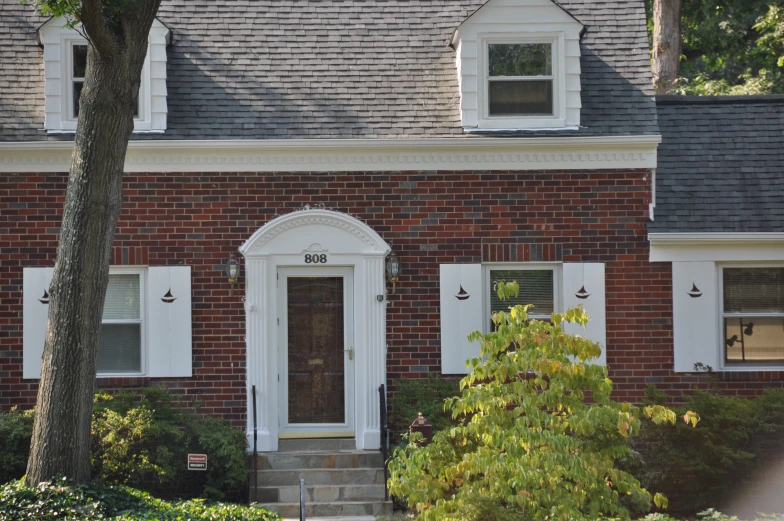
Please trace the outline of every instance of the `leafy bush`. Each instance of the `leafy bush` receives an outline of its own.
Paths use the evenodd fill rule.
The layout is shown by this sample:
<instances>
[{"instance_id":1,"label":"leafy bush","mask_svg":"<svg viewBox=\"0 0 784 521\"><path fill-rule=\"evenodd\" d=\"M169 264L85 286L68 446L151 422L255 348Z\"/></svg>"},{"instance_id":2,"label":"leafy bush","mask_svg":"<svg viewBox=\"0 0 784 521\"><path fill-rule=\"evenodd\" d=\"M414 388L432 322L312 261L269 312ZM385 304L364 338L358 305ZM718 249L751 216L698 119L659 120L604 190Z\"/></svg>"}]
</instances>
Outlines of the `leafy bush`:
<instances>
[{"instance_id":1,"label":"leafy bush","mask_svg":"<svg viewBox=\"0 0 784 521\"><path fill-rule=\"evenodd\" d=\"M418 521L456 521L483 514L502 521L508 513L519 519L590 520L610 516L629 518L630 508L624 499L641 508L650 508L651 500L659 506L666 506L666 498L657 494L653 498L632 475L617 468L614 462L631 454L627 439L639 432L641 415L659 422L675 422L675 413L658 404L641 409L626 403L615 403L610 398L612 387L605 367L588 363L600 354L600 347L587 339L562 331L562 321L585 325L588 318L580 308L553 315L550 322L529 320L526 306L517 306L493 315L495 331L486 335L474 333L468 338L480 341L482 357L471 360L471 373L461 381L462 395L447 402L454 418L464 419L459 425L437 432L429 446L418 446L418 432L405 449L396 450L390 465L390 491L416 509ZM502 298L517 294L517 283L499 283L496 289ZM483 503L497 506L478 512L477 496L487 498ZM684 418L696 424L696 415L689 414ZM587 390L591 393L592 403L586 403Z\"/></svg>"},{"instance_id":2,"label":"leafy bush","mask_svg":"<svg viewBox=\"0 0 784 521\"><path fill-rule=\"evenodd\" d=\"M148 491L160 497L200 497L212 499L240 500L245 497L247 475L246 444L245 434L222 420L189 413L173 400L167 388L150 388L138 393L128 393L115 396L101 395L97 396L93 419L93 449L92 454L93 474L111 484L123 484ZM206 453L209 458L207 472L187 471L186 464L188 453Z\"/></svg>"},{"instance_id":3,"label":"leafy bush","mask_svg":"<svg viewBox=\"0 0 784 521\"><path fill-rule=\"evenodd\" d=\"M768 435L781 432L784 425L784 390L771 388L755 399L733 396L721 396L713 392L696 390L684 408L699 411L702 419L695 429L680 424L674 428L666 428L648 423L644 424L639 441L646 455L643 463L630 465L626 468L636 475L644 485L661 491L670 497L672 511L691 513L721 503L727 493L744 481L752 470L758 455L768 448L767 440L778 444L777 438L767 439ZM653 388L648 388L648 396L657 401L661 401L661 395Z\"/></svg>"},{"instance_id":4,"label":"leafy bush","mask_svg":"<svg viewBox=\"0 0 784 521\"><path fill-rule=\"evenodd\" d=\"M0 484L19 477L25 474L32 434L33 418L32 411L20 412L14 408L9 412L4 414L0 413Z\"/></svg>"},{"instance_id":5,"label":"leafy bush","mask_svg":"<svg viewBox=\"0 0 784 521\"><path fill-rule=\"evenodd\" d=\"M394 437L407 432L409 427L417 417L419 411L434 426L434 430L439 430L451 426L451 413L445 410L444 404L445 400L456 395L459 389L456 381L443 379L429 373L427 380L401 380L396 383L397 389L390 401L389 427Z\"/></svg>"},{"instance_id":6,"label":"leafy bush","mask_svg":"<svg viewBox=\"0 0 784 521\"><path fill-rule=\"evenodd\" d=\"M171 502L155 499L145 492L122 486L110 486L94 483L75 486L63 479L48 483L43 483L35 488L25 487L22 481L12 481L0 487L0 521L91 521L99 519L122 521L216 521L275 521L281 519L278 515L260 508L207 502L198 500Z\"/></svg>"}]
</instances>

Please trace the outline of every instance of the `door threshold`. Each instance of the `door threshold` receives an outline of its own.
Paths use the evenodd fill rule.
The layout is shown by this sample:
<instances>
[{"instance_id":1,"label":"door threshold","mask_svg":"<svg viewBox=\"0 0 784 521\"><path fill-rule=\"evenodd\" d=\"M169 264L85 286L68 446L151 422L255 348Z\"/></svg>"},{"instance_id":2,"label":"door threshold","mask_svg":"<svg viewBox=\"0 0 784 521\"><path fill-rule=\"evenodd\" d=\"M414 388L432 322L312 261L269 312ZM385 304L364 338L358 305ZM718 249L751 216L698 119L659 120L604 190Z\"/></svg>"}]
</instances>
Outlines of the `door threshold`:
<instances>
[{"instance_id":1,"label":"door threshold","mask_svg":"<svg viewBox=\"0 0 784 521\"><path fill-rule=\"evenodd\" d=\"M331 438L355 438L355 432L341 431L336 431L334 432L324 432L302 433L283 433L279 434L279 439L308 439Z\"/></svg>"}]
</instances>

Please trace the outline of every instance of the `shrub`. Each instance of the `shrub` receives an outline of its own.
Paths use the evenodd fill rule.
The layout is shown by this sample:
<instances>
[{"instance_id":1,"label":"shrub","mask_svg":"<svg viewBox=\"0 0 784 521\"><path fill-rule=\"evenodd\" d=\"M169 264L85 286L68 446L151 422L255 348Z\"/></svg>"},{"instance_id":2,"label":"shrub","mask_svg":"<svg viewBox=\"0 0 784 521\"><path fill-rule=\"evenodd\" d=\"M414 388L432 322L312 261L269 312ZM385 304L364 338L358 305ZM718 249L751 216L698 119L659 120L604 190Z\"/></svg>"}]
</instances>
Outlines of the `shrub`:
<instances>
[{"instance_id":1,"label":"shrub","mask_svg":"<svg viewBox=\"0 0 784 521\"><path fill-rule=\"evenodd\" d=\"M674 428L666 428L648 423L644 424L639 440L647 455L642 464L631 465L627 468L635 474L646 487L651 487L666 493L671 500L671 509L678 512L691 513L721 503L727 493L743 482L752 470L759 454L767 449L767 436L781 431L784 424L784 391L777 389L768 390L754 400L742 397L717 395L715 390L711 392L696 389L684 408L698 410L703 419L694 429L680 424ZM653 388L648 388L648 395L656 402L664 397Z\"/></svg>"},{"instance_id":2,"label":"shrub","mask_svg":"<svg viewBox=\"0 0 784 521\"><path fill-rule=\"evenodd\" d=\"M138 393L127 393L116 396L102 395L97 396L93 420L93 474L111 484L123 484L145 490L161 497L200 497L212 499L242 500L245 496L247 487L246 437L241 430L233 428L224 420L190 413L178 405L167 388L150 388ZM209 459L207 471L187 471L186 464L188 453L206 453Z\"/></svg>"},{"instance_id":3,"label":"shrub","mask_svg":"<svg viewBox=\"0 0 784 521\"><path fill-rule=\"evenodd\" d=\"M0 521L91 521L99 519L122 521L216 521L275 521L281 519L278 515L260 508L207 502L200 500L170 502L156 499L141 491L122 486L112 486L96 483L74 486L62 478L50 483L43 483L35 488L26 488L21 480L10 482L0 488Z\"/></svg>"},{"instance_id":4,"label":"shrub","mask_svg":"<svg viewBox=\"0 0 784 521\"><path fill-rule=\"evenodd\" d=\"M445 409L444 404L445 400L454 396L459 392L458 383L453 380L446 380L429 373L427 380L401 380L396 383L397 388L390 401L389 427L394 437L408 432L409 427L417 417L419 411L434 426L434 430L439 430L451 426L451 413Z\"/></svg>"},{"instance_id":5,"label":"shrub","mask_svg":"<svg viewBox=\"0 0 784 521\"><path fill-rule=\"evenodd\" d=\"M0 485L25 474L32 434L33 418L32 410L23 413L14 408L9 412L4 414L0 413Z\"/></svg>"},{"instance_id":6,"label":"shrub","mask_svg":"<svg viewBox=\"0 0 784 521\"><path fill-rule=\"evenodd\" d=\"M563 321L586 325L587 317L580 308L552 315L551 323L528 319L527 307L517 306L493 315L495 331L486 335L474 333L468 338L480 341L482 357L471 360L471 373L461 381L462 395L447 402L454 418L463 418L463 423L436 433L432 443L424 447L417 445L418 434L411 435L412 441L405 449L396 450L390 465L390 491L416 510L419 521L463 520L477 509L476 497L481 496L497 506L491 514L500 520L508 512L523 519L590 520L610 516L629 518L630 512L624 498L639 507L650 508L651 500L663 507L667 500L658 494L652 498L632 475L617 468L614 462L631 454L627 439L639 432L640 416L648 416L659 422L675 422L675 413L658 404L642 409L610 400L612 386L605 367L588 363L600 354L600 346L584 338L564 332L560 326ZM497 290L501 298L517 294L517 283L498 283ZM696 415L688 414L685 419L696 424ZM587 390L594 402L586 403Z\"/></svg>"}]
</instances>

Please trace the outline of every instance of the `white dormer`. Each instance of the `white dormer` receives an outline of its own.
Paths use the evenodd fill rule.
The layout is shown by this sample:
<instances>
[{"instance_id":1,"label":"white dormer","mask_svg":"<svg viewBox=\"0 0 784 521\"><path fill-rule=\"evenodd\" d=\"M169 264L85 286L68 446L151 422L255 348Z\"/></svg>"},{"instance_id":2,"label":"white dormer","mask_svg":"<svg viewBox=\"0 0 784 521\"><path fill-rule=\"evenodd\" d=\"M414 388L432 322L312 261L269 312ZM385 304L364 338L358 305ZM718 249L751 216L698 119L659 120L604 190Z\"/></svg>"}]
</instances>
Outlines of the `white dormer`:
<instances>
[{"instance_id":1,"label":"white dormer","mask_svg":"<svg viewBox=\"0 0 784 521\"><path fill-rule=\"evenodd\" d=\"M66 132L75 132L78 115L78 100L84 80L84 72L86 65L87 42L77 30L68 28L64 18L51 18L39 28L39 41L43 47L45 87L45 117L44 128L51 133ZM166 128L167 107L166 70L166 47L170 40L170 30L156 18L151 28L148 41L148 50L143 67L136 114L134 120L134 132L163 132Z\"/></svg>"},{"instance_id":2,"label":"white dormer","mask_svg":"<svg viewBox=\"0 0 784 521\"><path fill-rule=\"evenodd\" d=\"M451 44L456 51L462 125L467 130L567 129L579 127L581 102L580 69L580 39L584 26L552 0L490 0L471 15L454 32Z\"/></svg>"}]
</instances>

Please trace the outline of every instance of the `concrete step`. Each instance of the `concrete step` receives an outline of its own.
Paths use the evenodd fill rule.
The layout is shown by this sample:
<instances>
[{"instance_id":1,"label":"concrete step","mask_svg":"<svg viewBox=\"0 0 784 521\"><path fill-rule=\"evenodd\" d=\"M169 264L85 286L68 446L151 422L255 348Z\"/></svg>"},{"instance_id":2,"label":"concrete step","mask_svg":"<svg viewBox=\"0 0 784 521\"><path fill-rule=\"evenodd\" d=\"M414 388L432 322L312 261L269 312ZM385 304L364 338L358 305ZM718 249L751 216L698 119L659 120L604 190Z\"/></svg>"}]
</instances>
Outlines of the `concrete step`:
<instances>
[{"instance_id":1,"label":"concrete step","mask_svg":"<svg viewBox=\"0 0 784 521\"><path fill-rule=\"evenodd\" d=\"M305 479L305 486L330 485L359 485L384 484L384 468L352 468L350 469L293 469L271 470L259 470L257 475L258 481L258 486L263 487L299 486L300 479ZM254 480L251 472L250 481L252 487Z\"/></svg>"},{"instance_id":2,"label":"concrete step","mask_svg":"<svg viewBox=\"0 0 784 521\"><path fill-rule=\"evenodd\" d=\"M278 452L292 452L315 451L337 451L356 450L356 440L353 438L309 438L305 439L283 439L279 440Z\"/></svg>"},{"instance_id":3,"label":"concrete step","mask_svg":"<svg viewBox=\"0 0 784 521\"><path fill-rule=\"evenodd\" d=\"M340 469L355 468L383 468L383 457L379 451L353 451L341 452L323 451L293 452L274 452L259 454L257 462L259 470L273 469L277 470L296 469L327 469L336 468Z\"/></svg>"},{"instance_id":4,"label":"concrete step","mask_svg":"<svg viewBox=\"0 0 784 521\"><path fill-rule=\"evenodd\" d=\"M306 486L306 502L364 501L384 501L385 485L330 485ZM284 486L282 487L259 487L252 496L250 500L261 503L298 503L300 499L300 486Z\"/></svg>"},{"instance_id":5,"label":"concrete step","mask_svg":"<svg viewBox=\"0 0 784 521\"><path fill-rule=\"evenodd\" d=\"M306 516L309 520L313 517L343 516L347 517L364 516L372 516L388 514L392 514L392 502L376 501L363 502L361 501L346 501L342 502L315 502L306 504ZM263 508L277 512L283 517L298 518L299 514L299 502L295 503L267 503L258 505Z\"/></svg>"}]
</instances>

